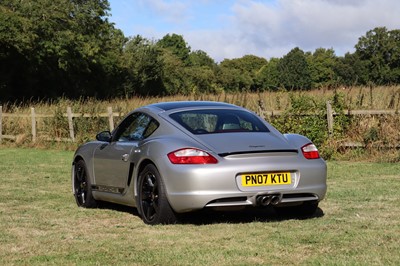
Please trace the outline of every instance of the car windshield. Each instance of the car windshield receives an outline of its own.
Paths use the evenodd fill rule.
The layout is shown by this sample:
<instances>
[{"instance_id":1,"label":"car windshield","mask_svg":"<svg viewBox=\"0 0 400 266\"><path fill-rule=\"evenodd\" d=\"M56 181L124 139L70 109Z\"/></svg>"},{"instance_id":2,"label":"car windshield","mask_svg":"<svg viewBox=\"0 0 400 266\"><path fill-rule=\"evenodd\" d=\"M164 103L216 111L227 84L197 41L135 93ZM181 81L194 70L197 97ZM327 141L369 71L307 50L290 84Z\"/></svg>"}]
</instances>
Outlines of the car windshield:
<instances>
[{"instance_id":1,"label":"car windshield","mask_svg":"<svg viewBox=\"0 0 400 266\"><path fill-rule=\"evenodd\" d=\"M268 128L265 125L258 117L251 113L240 110L230 110L214 109L210 110L196 110L184 111L171 114L170 117L184 127L189 131L194 134L228 133L231 132L269 132Z\"/></svg>"}]
</instances>

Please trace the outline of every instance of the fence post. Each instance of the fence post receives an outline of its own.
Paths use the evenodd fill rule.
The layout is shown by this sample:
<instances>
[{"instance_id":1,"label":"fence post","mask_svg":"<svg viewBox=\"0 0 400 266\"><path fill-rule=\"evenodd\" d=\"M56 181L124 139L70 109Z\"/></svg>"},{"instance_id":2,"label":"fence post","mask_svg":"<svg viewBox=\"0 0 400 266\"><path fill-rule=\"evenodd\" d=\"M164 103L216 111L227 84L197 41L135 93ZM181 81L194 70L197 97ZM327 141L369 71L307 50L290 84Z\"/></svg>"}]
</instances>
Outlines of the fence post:
<instances>
[{"instance_id":1,"label":"fence post","mask_svg":"<svg viewBox=\"0 0 400 266\"><path fill-rule=\"evenodd\" d=\"M114 130L114 126L113 115L112 107L109 107L107 108L109 120L109 125L110 131L113 131Z\"/></svg>"},{"instance_id":2,"label":"fence post","mask_svg":"<svg viewBox=\"0 0 400 266\"><path fill-rule=\"evenodd\" d=\"M0 144L2 141L2 107L0 104Z\"/></svg>"},{"instance_id":3,"label":"fence post","mask_svg":"<svg viewBox=\"0 0 400 266\"><path fill-rule=\"evenodd\" d=\"M32 136L32 141L33 143L36 142L36 122L35 111L33 107L31 109L31 122L32 130L31 128Z\"/></svg>"},{"instance_id":4,"label":"fence post","mask_svg":"<svg viewBox=\"0 0 400 266\"><path fill-rule=\"evenodd\" d=\"M259 116L263 118L264 120L265 118L265 107L264 102L261 98L258 102L258 112Z\"/></svg>"},{"instance_id":5,"label":"fence post","mask_svg":"<svg viewBox=\"0 0 400 266\"><path fill-rule=\"evenodd\" d=\"M328 133L330 137L333 133L333 112L332 107L330 101L328 101L326 102L327 112L327 116L328 132Z\"/></svg>"},{"instance_id":6,"label":"fence post","mask_svg":"<svg viewBox=\"0 0 400 266\"><path fill-rule=\"evenodd\" d=\"M67 107L67 112L69 128L70 137L73 143L74 142L75 142L74 128L73 125L73 117L71 107Z\"/></svg>"}]
</instances>

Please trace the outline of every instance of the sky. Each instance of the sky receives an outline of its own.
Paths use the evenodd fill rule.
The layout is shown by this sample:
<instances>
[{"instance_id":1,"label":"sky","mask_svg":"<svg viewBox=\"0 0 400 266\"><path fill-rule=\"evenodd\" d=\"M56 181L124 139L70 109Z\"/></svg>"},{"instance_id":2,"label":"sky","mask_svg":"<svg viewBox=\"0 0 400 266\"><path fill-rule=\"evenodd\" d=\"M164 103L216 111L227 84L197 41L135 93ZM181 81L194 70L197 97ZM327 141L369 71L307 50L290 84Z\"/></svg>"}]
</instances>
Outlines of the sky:
<instances>
[{"instance_id":1,"label":"sky","mask_svg":"<svg viewBox=\"0 0 400 266\"><path fill-rule=\"evenodd\" d=\"M337 56L342 56L347 52L352 53L360 37L376 27L385 27L389 30L400 29L400 0L394 0L185 0L109 0L111 11L110 21L128 37L138 35L151 40L158 40L167 34L181 34L192 51L202 50L217 62L227 59L239 58L250 54L269 59L273 57L282 57L295 47L299 47L305 52L313 52L318 48L334 49Z\"/></svg>"}]
</instances>

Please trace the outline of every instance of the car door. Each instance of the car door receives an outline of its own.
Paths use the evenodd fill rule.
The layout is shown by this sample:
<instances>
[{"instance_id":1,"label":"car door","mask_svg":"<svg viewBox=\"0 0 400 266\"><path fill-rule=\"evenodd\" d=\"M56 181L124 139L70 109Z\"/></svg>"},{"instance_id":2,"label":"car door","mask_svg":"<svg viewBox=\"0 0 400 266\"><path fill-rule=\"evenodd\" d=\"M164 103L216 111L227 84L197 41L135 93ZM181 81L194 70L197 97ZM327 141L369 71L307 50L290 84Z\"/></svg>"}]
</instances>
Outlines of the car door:
<instances>
[{"instance_id":1,"label":"car door","mask_svg":"<svg viewBox=\"0 0 400 266\"><path fill-rule=\"evenodd\" d=\"M95 150L93 159L95 183L99 188L101 190L118 193L122 193L130 181L133 169L140 156L140 149L139 145L142 140L148 136L149 129L154 128L154 124L158 124L153 118L143 113L138 112L130 115L122 121L113 134L111 142L102 144Z\"/></svg>"}]
</instances>

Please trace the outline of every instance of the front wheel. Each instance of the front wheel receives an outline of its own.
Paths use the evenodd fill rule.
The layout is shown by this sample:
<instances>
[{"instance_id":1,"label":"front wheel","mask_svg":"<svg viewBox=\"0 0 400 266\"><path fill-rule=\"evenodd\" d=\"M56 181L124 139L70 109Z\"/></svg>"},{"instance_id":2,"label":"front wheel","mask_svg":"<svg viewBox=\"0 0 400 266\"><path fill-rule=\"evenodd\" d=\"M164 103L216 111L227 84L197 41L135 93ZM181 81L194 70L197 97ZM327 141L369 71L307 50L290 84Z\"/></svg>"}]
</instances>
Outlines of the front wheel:
<instances>
[{"instance_id":1,"label":"front wheel","mask_svg":"<svg viewBox=\"0 0 400 266\"><path fill-rule=\"evenodd\" d=\"M74 195L76 202L79 207L92 208L97 207L97 203L92 194L91 184L87 171L85 162L83 160L79 160L75 165L74 170L74 177L73 181Z\"/></svg>"},{"instance_id":2,"label":"front wheel","mask_svg":"<svg viewBox=\"0 0 400 266\"><path fill-rule=\"evenodd\" d=\"M177 223L176 215L172 209L168 201L166 196L166 192L164 184L160 174L155 166L150 164L143 169L139 175L138 190L138 200L137 207L143 221L147 224L153 225L160 224L166 224Z\"/></svg>"}]
</instances>

